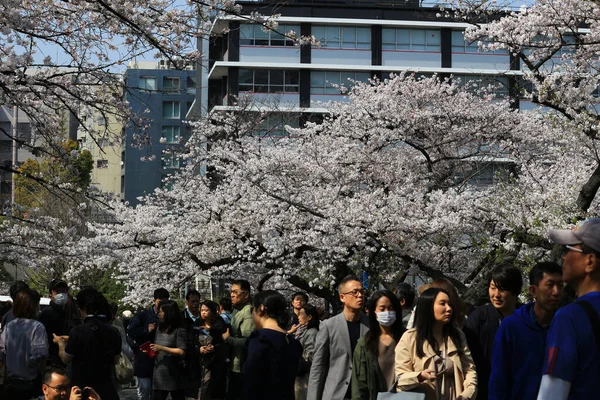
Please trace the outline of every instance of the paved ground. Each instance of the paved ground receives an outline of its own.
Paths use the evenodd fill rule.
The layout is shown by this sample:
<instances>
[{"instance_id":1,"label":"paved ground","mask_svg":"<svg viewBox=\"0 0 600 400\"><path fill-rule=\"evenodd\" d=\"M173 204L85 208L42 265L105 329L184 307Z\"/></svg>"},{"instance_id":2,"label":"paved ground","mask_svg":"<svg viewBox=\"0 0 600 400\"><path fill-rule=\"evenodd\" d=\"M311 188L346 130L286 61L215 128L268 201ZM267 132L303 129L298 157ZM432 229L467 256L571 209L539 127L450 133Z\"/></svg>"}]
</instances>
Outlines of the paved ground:
<instances>
[{"instance_id":1,"label":"paved ground","mask_svg":"<svg viewBox=\"0 0 600 400\"><path fill-rule=\"evenodd\" d=\"M136 389L123 389L119 394L121 400L135 400L139 399L137 397Z\"/></svg>"}]
</instances>

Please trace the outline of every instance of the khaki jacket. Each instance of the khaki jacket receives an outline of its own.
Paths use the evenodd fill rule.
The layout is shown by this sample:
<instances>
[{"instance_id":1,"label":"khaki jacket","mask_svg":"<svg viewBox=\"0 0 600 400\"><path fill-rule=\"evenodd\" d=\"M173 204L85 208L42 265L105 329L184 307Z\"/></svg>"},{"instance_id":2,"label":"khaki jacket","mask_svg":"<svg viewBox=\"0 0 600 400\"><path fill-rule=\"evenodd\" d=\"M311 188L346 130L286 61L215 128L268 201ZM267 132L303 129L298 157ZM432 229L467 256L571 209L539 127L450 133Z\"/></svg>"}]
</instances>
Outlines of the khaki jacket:
<instances>
[{"instance_id":1,"label":"khaki jacket","mask_svg":"<svg viewBox=\"0 0 600 400\"><path fill-rule=\"evenodd\" d=\"M416 329L413 328L405 332L395 350L395 374L399 377L397 391L411 391L422 392L426 394L426 400L441 400L436 398L436 382L429 381L419 382L417 377L423 370L434 369L433 359L436 354L427 341L424 345L425 358L419 358L416 353ZM448 338L448 355L454 364L454 375L456 395L472 400L476 398L477 388L477 377L474 363L464 335L460 330L461 337L463 344L463 356L459 355L457 347L452 340Z\"/></svg>"}]
</instances>

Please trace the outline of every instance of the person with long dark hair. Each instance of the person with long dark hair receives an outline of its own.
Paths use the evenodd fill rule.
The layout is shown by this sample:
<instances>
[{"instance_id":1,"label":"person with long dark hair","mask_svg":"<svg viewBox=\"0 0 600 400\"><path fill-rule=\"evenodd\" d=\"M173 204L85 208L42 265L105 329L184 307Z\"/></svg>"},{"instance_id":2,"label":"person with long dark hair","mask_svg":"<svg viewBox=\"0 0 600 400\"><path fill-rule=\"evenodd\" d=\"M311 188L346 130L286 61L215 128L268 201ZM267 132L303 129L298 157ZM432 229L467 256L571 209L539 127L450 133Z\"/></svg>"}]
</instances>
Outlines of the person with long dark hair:
<instances>
[{"instance_id":1,"label":"person with long dark hair","mask_svg":"<svg viewBox=\"0 0 600 400\"><path fill-rule=\"evenodd\" d=\"M444 290L439 288L429 288L423 292L418 301L416 312L415 328L407 330L396 347L395 374L398 378L397 389L401 391L418 391L426 394L426 400L459 400L474 399L477 392L477 376L472 358L464 335L455 320L457 316L453 311L450 295Z\"/></svg>"},{"instance_id":2,"label":"person with long dark hair","mask_svg":"<svg viewBox=\"0 0 600 400\"><path fill-rule=\"evenodd\" d=\"M200 398L204 400L218 399L225 398L226 394L226 383L227 361L229 349L222 338L223 333L227 331L227 325L223 319L219 314L219 306L215 301L206 300L201 304L200 312L203 324L200 328L199 343L200 341L200 351L202 370L202 375L200 391Z\"/></svg>"},{"instance_id":3,"label":"person with long dark hair","mask_svg":"<svg viewBox=\"0 0 600 400\"><path fill-rule=\"evenodd\" d=\"M295 384L295 400L306 400L310 368L312 363L317 333L320 322L317 309L312 304L304 304L299 310L297 315L298 319L298 326L294 335L300 343L302 347L302 357L298 373Z\"/></svg>"},{"instance_id":4,"label":"person with long dark hair","mask_svg":"<svg viewBox=\"0 0 600 400\"><path fill-rule=\"evenodd\" d=\"M369 321L371 329L365 336L359 339L353 356L352 379L352 400L376 400L378 392L386 392L392 387L395 381L395 347L404 332L400 303L398 299L391 291L382 290L374 293L369 300L367 307L369 311Z\"/></svg>"},{"instance_id":5,"label":"person with long dark hair","mask_svg":"<svg viewBox=\"0 0 600 400\"><path fill-rule=\"evenodd\" d=\"M247 359L244 366L245 382L245 400L269 400L294 399L294 383L302 352L300 344L292 335L287 333L286 328L289 322L289 315L286 309L287 304L285 298L277 292L272 290L265 290L254 295L252 316L257 329L249 338Z\"/></svg>"},{"instance_id":6,"label":"person with long dark hair","mask_svg":"<svg viewBox=\"0 0 600 400\"><path fill-rule=\"evenodd\" d=\"M159 303L158 310L159 323L154 342L150 347L152 351L157 352L154 365L153 380L153 400L166 400L170 392L173 400L185 400L184 384L182 377L184 371L183 360L186 349L186 332L183 327L183 320L181 311L176 302L169 300L164 300Z\"/></svg>"},{"instance_id":7,"label":"person with long dark hair","mask_svg":"<svg viewBox=\"0 0 600 400\"><path fill-rule=\"evenodd\" d=\"M4 326L0 338L0 357L5 360L6 366L4 385L4 399L29 399L41 394L41 376L45 368L49 352L46 332L44 327L40 322L36 321L35 317L39 310L40 294L28 288L24 288L15 294L13 310L14 318Z\"/></svg>"}]
</instances>

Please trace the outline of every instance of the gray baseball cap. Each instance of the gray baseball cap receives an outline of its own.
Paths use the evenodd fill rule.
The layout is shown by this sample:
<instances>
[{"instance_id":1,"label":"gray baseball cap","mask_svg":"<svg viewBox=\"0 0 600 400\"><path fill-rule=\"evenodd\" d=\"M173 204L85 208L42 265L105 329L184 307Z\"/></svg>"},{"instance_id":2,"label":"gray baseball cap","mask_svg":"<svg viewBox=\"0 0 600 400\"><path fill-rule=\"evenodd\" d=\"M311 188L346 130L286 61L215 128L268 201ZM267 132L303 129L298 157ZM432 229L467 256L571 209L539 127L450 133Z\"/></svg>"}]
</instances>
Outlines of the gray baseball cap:
<instances>
[{"instance_id":1,"label":"gray baseball cap","mask_svg":"<svg viewBox=\"0 0 600 400\"><path fill-rule=\"evenodd\" d=\"M551 241L557 244L564 245L570 245L583 244L597 252L600 253L600 218L588 218L572 230L556 229L550 229L548 235Z\"/></svg>"}]
</instances>

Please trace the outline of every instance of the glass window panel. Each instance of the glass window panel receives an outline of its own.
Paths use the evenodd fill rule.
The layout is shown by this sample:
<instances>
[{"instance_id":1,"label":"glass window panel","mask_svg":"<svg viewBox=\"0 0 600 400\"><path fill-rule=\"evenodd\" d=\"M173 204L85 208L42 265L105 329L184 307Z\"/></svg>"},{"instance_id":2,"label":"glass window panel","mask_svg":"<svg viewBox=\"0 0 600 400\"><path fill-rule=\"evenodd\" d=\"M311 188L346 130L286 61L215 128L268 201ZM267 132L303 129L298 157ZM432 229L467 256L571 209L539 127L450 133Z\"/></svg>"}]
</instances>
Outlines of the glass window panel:
<instances>
[{"instance_id":1,"label":"glass window panel","mask_svg":"<svg viewBox=\"0 0 600 400\"><path fill-rule=\"evenodd\" d=\"M346 87L350 87L352 84L350 80L355 80L355 74L356 73L352 72L345 71L340 73L340 83Z\"/></svg>"},{"instance_id":2,"label":"glass window panel","mask_svg":"<svg viewBox=\"0 0 600 400\"><path fill-rule=\"evenodd\" d=\"M396 33L396 37L397 49L410 49L410 30L408 29L397 29Z\"/></svg>"},{"instance_id":3,"label":"glass window panel","mask_svg":"<svg viewBox=\"0 0 600 400\"><path fill-rule=\"evenodd\" d=\"M271 70L270 73L270 85L283 85L284 80L283 78L284 74L284 70Z\"/></svg>"},{"instance_id":4,"label":"glass window panel","mask_svg":"<svg viewBox=\"0 0 600 400\"><path fill-rule=\"evenodd\" d=\"M440 31L428 30L426 31L427 39L427 45L430 46L441 46Z\"/></svg>"},{"instance_id":5,"label":"glass window panel","mask_svg":"<svg viewBox=\"0 0 600 400\"><path fill-rule=\"evenodd\" d=\"M163 102L163 118L179 118L180 116L179 103L177 102Z\"/></svg>"},{"instance_id":6,"label":"glass window panel","mask_svg":"<svg viewBox=\"0 0 600 400\"><path fill-rule=\"evenodd\" d=\"M279 37L281 38L273 39L272 37L270 45L273 46L285 46L285 40L283 37Z\"/></svg>"},{"instance_id":7,"label":"glass window panel","mask_svg":"<svg viewBox=\"0 0 600 400\"><path fill-rule=\"evenodd\" d=\"M243 84L250 84L250 86L253 82L253 70L245 69L239 69L239 79L240 85Z\"/></svg>"},{"instance_id":8,"label":"glass window panel","mask_svg":"<svg viewBox=\"0 0 600 400\"><path fill-rule=\"evenodd\" d=\"M461 47L462 45L463 49L465 44L464 40L464 37L462 31L452 31L452 45L455 46Z\"/></svg>"},{"instance_id":9,"label":"glass window panel","mask_svg":"<svg viewBox=\"0 0 600 400\"><path fill-rule=\"evenodd\" d=\"M340 83L340 74L339 72L335 72L329 71L330 72L326 72L325 81L326 87L331 87L331 85L339 85Z\"/></svg>"},{"instance_id":10,"label":"glass window panel","mask_svg":"<svg viewBox=\"0 0 600 400\"><path fill-rule=\"evenodd\" d=\"M162 135L165 139L167 143L177 143L179 140L179 127L171 126L169 127L163 127L162 134Z\"/></svg>"},{"instance_id":11,"label":"glass window panel","mask_svg":"<svg viewBox=\"0 0 600 400\"><path fill-rule=\"evenodd\" d=\"M361 28L356 28L357 36L357 41L360 42L365 42L370 43L371 41L371 29L369 28L359 27Z\"/></svg>"},{"instance_id":12,"label":"glass window panel","mask_svg":"<svg viewBox=\"0 0 600 400\"><path fill-rule=\"evenodd\" d=\"M386 50L395 50L396 46L396 34L395 29L382 29L382 37L383 49Z\"/></svg>"},{"instance_id":13,"label":"glass window panel","mask_svg":"<svg viewBox=\"0 0 600 400\"><path fill-rule=\"evenodd\" d=\"M254 81L255 85L264 84L264 85L268 85L269 80L269 71L267 70L262 70L258 69L254 71Z\"/></svg>"},{"instance_id":14,"label":"glass window panel","mask_svg":"<svg viewBox=\"0 0 600 400\"><path fill-rule=\"evenodd\" d=\"M358 72L355 74L355 78L357 81L364 82L368 82L370 78L370 73L366 72Z\"/></svg>"},{"instance_id":15,"label":"glass window panel","mask_svg":"<svg viewBox=\"0 0 600 400\"><path fill-rule=\"evenodd\" d=\"M270 85L269 88L269 93L280 93L284 92L284 86L282 85Z\"/></svg>"},{"instance_id":16,"label":"glass window panel","mask_svg":"<svg viewBox=\"0 0 600 400\"><path fill-rule=\"evenodd\" d=\"M240 27L240 39L253 39L254 37L254 30L253 25L247 24L242 24Z\"/></svg>"},{"instance_id":17,"label":"glass window panel","mask_svg":"<svg viewBox=\"0 0 600 400\"><path fill-rule=\"evenodd\" d=\"M325 81L325 72L323 71L311 71L311 87L324 87Z\"/></svg>"},{"instance_id":18,"label":"glass window panel","mask_svg":"<svg viewBox=\"0 0 600 400\"><path fill-rule=\"evenodd\" d=\"M342 40L345 42L356 42L356 28L352 27L342 27Z\"/></svg>"},{"instance_id":19,"label":"glass window panel","mask_svg":"<svg viewBox=\"0 0 600 400\"><path fill-rule=\"evenodd\" d=\"M157 90L156 81L157 81L155 77L140 77L138 85L140 89L146 90L153 91Z\"/></svg>"},{"instance_id":20,"label":"glass window panel","mask_svg":"<svg viewBox=\"0 0 600 400\"><path fill-rule=\"evenodd\" d=\"M298 85L299 83L299 72L297 71L285 71L285 85Z\"/></svg>"},{"instance_id":21,"label":"glass window panel","mask_svg":"<svg viewBox=\"0 0 600 400\"><path fill-rule=\"evenodd\" d=\"M163 77L163 90L168 91L175 91L179 90L180 86L180 81L178 77Z\"/></svg>"},{"instance_id":22,"label":"glass window panel","mask_svg":"<svg viewBox=\"0 0 600 400\"><path fill-rule=\"evenodd\" d=\"M370 49L370 43L368 43L360 42L356 44L356 48L361 49Z\"/></svg>"},{"instance_id":23,"label":"glass window panel","mask_svg":"<svg viewBox=\"0 0 600 400\"><path fill-rule=\"evenodd\" d=\"M415 29L411 31L411 44L414 46L423 46L423 49L426 43L426 34L425 30Z\"/></svg>"},{"instance_id":24,"label":"glass window panel","mask_svg":"<svg viewBox=\"0 0 600 400\"><path fill-rule=\"evenodd\" d=\"M262 26L258 25L255 25L255 29L254 34L255 39L268 39L270 34L270 31L266 31L266 33L263 29Z\"/></svg>"},{"instance_id":25,"label":"glass window panel","mask_svg":"<svg viewBox=\"0 0 600 400\"><path fill-rule=\"evenodd\" d=\"M253 85L251 84L241 84L240 82L239 87L239 91L253 91Z\"/></svg>"},{"instance_id":26,"label":"glass window panel","mask_svg":"<svg viewBox=\"0 0 600 400\"><path fill-rule=\"evenodd\" d=\"M312 33L318 41L319 40L324 40L326 36L326 28L323 26L313 26L312 29Z\"/></svg>"}]
</instances>

